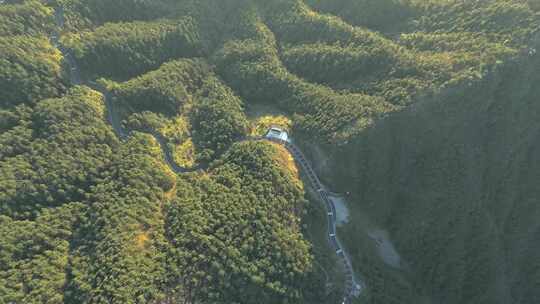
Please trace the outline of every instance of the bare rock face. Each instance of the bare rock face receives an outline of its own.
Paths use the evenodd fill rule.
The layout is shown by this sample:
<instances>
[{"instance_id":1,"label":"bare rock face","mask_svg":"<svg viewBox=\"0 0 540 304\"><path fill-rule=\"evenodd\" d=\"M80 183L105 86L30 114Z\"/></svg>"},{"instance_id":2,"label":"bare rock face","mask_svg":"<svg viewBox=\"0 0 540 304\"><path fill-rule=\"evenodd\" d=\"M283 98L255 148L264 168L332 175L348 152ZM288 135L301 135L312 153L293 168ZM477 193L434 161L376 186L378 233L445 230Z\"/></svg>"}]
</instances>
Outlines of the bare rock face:
<instances>
[{"instance_id":1,"label":"bare rock face","mask_svg":"<svg viewBox=\"0 0 540 304\"><path fill-rule=\"evenodd\" d=\"M353 189L353 200L388 230L399 252L409 265L412 279L433 303L487 304L520 303L540 303L540 164L540 57L533 51L517 62L501 64L479 81L461 88L449 89L432 100L427 100L385 119L337 152L330 153L337 168L334 172L334 183L340 190ZM361 225L352 217L349 226ZM367 278L368 287L373 279Z\"/></svg>"}]
</instances>

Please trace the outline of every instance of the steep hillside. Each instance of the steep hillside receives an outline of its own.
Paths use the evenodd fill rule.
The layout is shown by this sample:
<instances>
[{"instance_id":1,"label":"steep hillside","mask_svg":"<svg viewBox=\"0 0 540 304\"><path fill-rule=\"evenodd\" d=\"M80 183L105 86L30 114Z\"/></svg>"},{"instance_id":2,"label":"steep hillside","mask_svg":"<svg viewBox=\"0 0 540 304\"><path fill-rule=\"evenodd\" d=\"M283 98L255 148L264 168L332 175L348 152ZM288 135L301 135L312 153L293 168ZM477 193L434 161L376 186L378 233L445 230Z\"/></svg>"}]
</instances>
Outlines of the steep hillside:
<instances>
[{"instance_id":1,"label":"steep hillside","mask_svg":"<svg viewBox=\"0 0 540 304\"><path fill-rule=\"evenodd\" d=\"M304 0L0 0L0 303L250 304L254 303L471 304L540 303L539 188L539 118L538 87L540 8L537 0ZM285 128L296 145L285 146L259 139L275 124ZM329 188L324 190L307 164L309 160ZM343 197L331 203L328 190L342 191ZM293 155L303 164L297 168Z\"/></svg>"},{"instance_id":2,"label":"steep hillside","mask_svg":"<svg viewBox=\"0 0 540 304\"><path fill-rule=\"evenodd\" d=\"M387 227L419 285L424 287L434 303L537 303L540 299L538 285L540 281L540 248L538 244L540 229L538 222L540 189L537 184L540 177L540 159L539 88L535 85L539 80L540 56L534 55L517 62L501 65L484 79L469 86L453 88L380 122L345 147L335 156L337 188L354 193L351 199L357 206L356 212L364 212L374 217L380 225ZM352 248L361 225L353 220L345 229L350 235L349 243ZM356 259L362 259L363 252L356 252Z\"/></svg>"},{"instance_id":3,"label":"steep hillside","mask_svg":"<svg viewBox=\"0 0 540 304\"><path fill-rule=\"evenodd\" d=\"M164 61L182 56L193 57L200 54L200 45L197 29L190 17L173 22L161 21L149 22L109 23L98 28L94 31L74 34L63 39L63 43L71 49L85 72L91 75L99 75L120 78L132 77L151 69L156 68Z\"/></svg>"}]
</instances>

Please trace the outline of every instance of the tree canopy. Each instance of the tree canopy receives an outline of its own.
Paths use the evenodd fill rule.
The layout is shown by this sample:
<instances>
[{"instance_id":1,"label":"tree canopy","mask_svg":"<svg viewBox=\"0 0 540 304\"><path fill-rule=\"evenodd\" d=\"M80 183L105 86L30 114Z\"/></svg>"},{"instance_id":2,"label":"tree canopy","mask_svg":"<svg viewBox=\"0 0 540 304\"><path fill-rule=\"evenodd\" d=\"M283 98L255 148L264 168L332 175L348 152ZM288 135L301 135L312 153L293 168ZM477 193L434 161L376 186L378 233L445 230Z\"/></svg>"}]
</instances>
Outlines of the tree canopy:
<instances>
[{"instance_id":1,"label":"tree canopy","mask_svg":"<svg viewBox=\"0 0 540 304\"><path fill-rule=\"evenodd\" d=\"M51 8L45 6L39 1L32 0L19 4L8 4L0 6L0 36L23 35L32 35L32 36L44 34L53 29L54 25L53 12Z\"/></svg>"},{"instance_id":2,"label":"tree canopy","mask_svg":"<svg viewBox=\"0 0 540 304\"><path fill-rule=\"evenodd\" d=\"M62 60L62 55L57 49L53 47L45 37L34 37L23 35L16 36L0 37L0 104L5 107L22 103L33 103L40 99L59 95L65 88L65 82L61 64Z\"/></svg>"},{"instance_id":3,"label":"tree canopy","mask_svg":"<svg viewBox=\"0 0 540 304\"><path fill-rule=\"evenodd\" d=\"M272 124L282 125L308 156L325 182L349 194L350 222L337 230L359 276L366 284L360 303L513 303L538 303L538 248L537 235L537 167L537 77L540 19L539 6L535 0L117 0L0 0L0 303L264 303L335 303L343 295L345 274L328 239L326 207L317 205L315 191L301 182L304 177L285 147L248 136L264 134ZM400 239L395 244L409 263L402 270L386 267L365 232L364 217L372 217ZM70 83L69 74L80 74L80 82Z\"/></svg>"}]
</instances>

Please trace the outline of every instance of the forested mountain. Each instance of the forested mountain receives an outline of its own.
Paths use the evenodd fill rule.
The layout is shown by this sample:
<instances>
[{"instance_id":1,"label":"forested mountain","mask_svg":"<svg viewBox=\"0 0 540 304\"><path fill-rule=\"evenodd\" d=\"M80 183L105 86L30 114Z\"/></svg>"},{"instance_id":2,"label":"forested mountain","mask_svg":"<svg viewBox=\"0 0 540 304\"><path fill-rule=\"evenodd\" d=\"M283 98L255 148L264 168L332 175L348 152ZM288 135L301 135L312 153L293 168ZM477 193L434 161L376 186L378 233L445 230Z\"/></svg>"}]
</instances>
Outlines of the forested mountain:
<instances>
[{"instance_id":1,"label":"forested mountain","mask_svg":"<svg viewBox=\"0 0 540 304\"><path fill-rule=\"evenodd\" d=\"M34 37L26 35L17 35L0 37L1 58L0 65L1 92L0 97L2 100L1 104L5 107L15 104L22 103L32 103L39 99L56 96L64 90L64 79L61 67L61 61L62 57L59 51L52 46L45 36L40 36Z\"/></svg>"},{"instance_id":2,"label":"forested mountain","mask_svg":"<svg viewBox=\"0 0 540 304\"><path fill-rule=\"evenodd\" d=\"M538 208L540 171L538 166L540 126L537 119L540 110L537 71L539 62L538 58L505 65L487 78L465 89L450 91L442 100L431 100L413 110L403 111L363 135L335 155L342 189L356 189L354 198L394 235L397 244L412 268L419 274L418 281L430 290L433 301L448 303L534 303L540 299L540 293L534 285L539 283ZM353 222L346 228L350 235L358 234L359 224ZM356 251L357 258L361 259L364 253ZM354 168L350 167L351 162L358 165Z\"/></svg>"},{"instance_id":3,"label":"forested mountain","mask_svg":"<svg viewBox=\"0 0 540 304\"><path fill-rule=\"evenodd\" d=\"M189 17L168 22L164 21L117 23L107 23L91 32L75 33L63 39L63 43L73 50L75 56L86 73L118 78L131 77L158 66L166 60L181 57L192 57L200 55L201 49L197 29Z\"/></svg>"},{"instance_id":4,"label":"forested mountain","mask_svg":"<svg viewBox=\"0 0 540 304\"><path fill-rule=\"evenodd\" d=\"M349 275L328 243L327 213L305 175L284 146L253 137L272 124L283 126L308 157L328 189L347 193L348 221L336 230L362 286L360 295L350 303L534 304L540 302L539 161L539 80L540 4L535 0L95 0L0 0L0 303L342 303ZM375 226L387 232L402 260L401 266L391 265L379 254L381 245L370 234Z\"/></svg>"},{"instance_id":5,"label":"forested mountain","mask_svg":"<svg viewBox=\"0 0 540 304\"><path fill-rule=\"evenodd\" d=\"M53 13L53 9L44 5L38 1L25 1L19 5L6 5L0 6L0 15L3 17L0 20L0 36L19 35L31 35L44 34L53 29L54 25Z\"/></svg>"}]
</instances>

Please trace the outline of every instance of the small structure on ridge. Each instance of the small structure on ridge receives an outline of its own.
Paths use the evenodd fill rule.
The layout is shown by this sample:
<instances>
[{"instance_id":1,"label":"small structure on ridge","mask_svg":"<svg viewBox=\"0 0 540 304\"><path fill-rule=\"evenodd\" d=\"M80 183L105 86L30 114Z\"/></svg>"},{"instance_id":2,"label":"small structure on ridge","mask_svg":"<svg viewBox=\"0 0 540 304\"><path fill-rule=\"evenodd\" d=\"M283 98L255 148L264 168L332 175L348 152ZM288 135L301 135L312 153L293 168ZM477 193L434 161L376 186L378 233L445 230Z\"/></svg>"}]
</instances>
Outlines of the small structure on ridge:
<instances>
[{"instance_id":1,"label":"small structure on ridge","mask_svg":"<svg viewBox=\"0 0 540 304\"><path fill-rule=\"evenodd\" d=\"M289 140L288 133L284 130L278 127L274 126L270 128L265 136L267 139L279 142L289 142Z\"/></svg>"}]
</instances>

